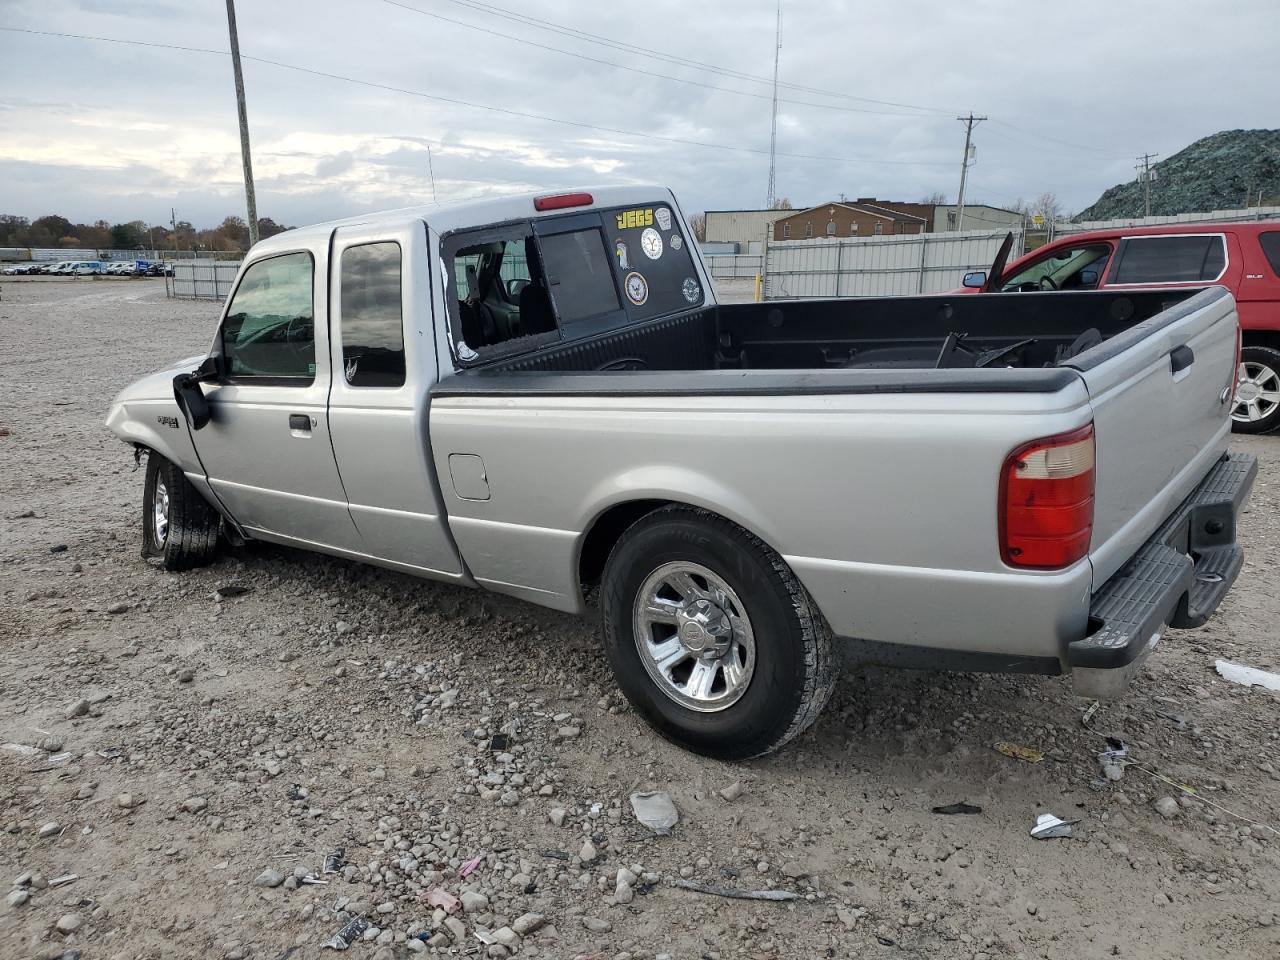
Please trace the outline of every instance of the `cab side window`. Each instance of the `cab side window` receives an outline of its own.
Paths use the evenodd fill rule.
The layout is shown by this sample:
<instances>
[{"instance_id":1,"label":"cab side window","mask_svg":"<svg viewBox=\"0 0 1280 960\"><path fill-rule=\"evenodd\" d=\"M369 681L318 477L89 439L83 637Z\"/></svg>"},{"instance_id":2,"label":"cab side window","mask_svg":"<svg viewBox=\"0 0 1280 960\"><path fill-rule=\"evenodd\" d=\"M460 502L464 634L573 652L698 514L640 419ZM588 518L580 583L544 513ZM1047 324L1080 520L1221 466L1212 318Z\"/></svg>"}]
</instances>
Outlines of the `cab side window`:
<instances>
[{"instance_id":1,"label":"cab side window","mask_svg":"<svg viewBox=\"0 0 1280 960\"><path fill-rule=\"evenodd\" d=\"M1099 285L1111 248L1106 244L1084 244L1079 246L1063 247L1026 267L1017 274L1004 280L1001 290L1027 292L1061 290L1092 290Z\"/></svg>"},{"instance_id":2,"label":"cab side window","mask_svg":"<svg viewBox=\"0 0 1280 960\"><path fill-rule=\"evenodd\" d=\"M341 330L344 378L353 387L399 387L405 383L405 357L402 318L401 274L401 248L396 242L378 242L350 247L341 254L340 291Z\"/></svg>"},{"instance_id":3,"label":"cab side window","mask_svg":"<svg viewBox=\"0 0 1280 960\"><path fill-rule=\"evenodd\" d=\"M221 344L228 377L235 379L256 378L282 381L281 385L304 386L313 383L316 369L313 302L313 262L310 253L299 252L257 261L247 269L234 295L222 325Z\"/></svg>"},{"instance_id":4,"label":"cab side window","mask_svg":"<svg viewBox=\"0 0 1280 960\"><path fill-rule=\"evenodd\" d=\"M1119 261L1109 282L1120 284L1213 281L1221 274L1226 263L1224 240L1220 235L1195 235L1191 236L1158 236L1131 238L1124 243Z\"/></svg>"}]
</instances>

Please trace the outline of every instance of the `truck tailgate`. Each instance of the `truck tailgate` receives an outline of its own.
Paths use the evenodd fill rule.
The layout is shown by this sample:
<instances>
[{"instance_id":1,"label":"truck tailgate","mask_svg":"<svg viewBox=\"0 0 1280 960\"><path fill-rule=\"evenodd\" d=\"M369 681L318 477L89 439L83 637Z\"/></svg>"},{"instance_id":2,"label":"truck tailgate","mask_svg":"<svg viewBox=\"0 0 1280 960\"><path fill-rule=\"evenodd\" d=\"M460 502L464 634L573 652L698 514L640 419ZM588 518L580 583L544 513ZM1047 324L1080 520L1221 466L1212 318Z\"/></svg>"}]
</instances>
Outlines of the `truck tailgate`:
<instances>
[{"instance_id":1,"label":"truck tailgate","mask_svg":"<svg viewBox=\"0 0 1280 960\"><path fill-rule=\"evenodd\" d=\"M1079 356L1069 365L1078 370L1086 383L1094 413L1096 443L1095 514L1090 556L1095 590L1116 573L1200 481L1225 449L1230 425L1229 406L1234 387L1238 321L1233 298L1225 288L1213 287L1177 304Z\"/></svg>"}]
</instances>

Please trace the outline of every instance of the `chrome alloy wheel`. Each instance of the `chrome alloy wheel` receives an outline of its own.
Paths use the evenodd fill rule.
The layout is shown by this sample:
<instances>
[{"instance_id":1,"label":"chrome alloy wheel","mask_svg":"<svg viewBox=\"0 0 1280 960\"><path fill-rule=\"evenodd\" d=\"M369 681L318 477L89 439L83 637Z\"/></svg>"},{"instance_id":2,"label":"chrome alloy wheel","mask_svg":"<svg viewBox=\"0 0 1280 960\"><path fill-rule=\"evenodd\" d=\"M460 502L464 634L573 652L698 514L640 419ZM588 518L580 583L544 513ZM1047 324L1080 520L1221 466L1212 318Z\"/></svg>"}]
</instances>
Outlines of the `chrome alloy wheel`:
<instances>
[{"instance_id":1,"label":"chrome alloy wheel","mask_svg":"<svg viewBox=\"0 0 1280 960\"><path fill-rule=\"evenodd\" d=\"M700 712L718 712L735 704L748 689L755 666L755 639L743 604L730 586L710 569L690 561L664 563L647 577L636 594L632 620L638 654L652 680L665 695L682 706Z\"/></svg>"},{"instance_id":2,"label":"chrome alloy wheel","mask_svg":"<svg viewBox=\"0 0 1280 960\"><path fill-rule=\"evenodd\" d=\"M1265 364L1254 361L1245 361L1240 364L1232 417L1236 422L1249 423L1259 421L1271 415L1280 404L1280 373Z\"/></svg>"},{"instance_id":3,"label":"chrome alloy wheel","mask_svg":"<svg viewBox=\"0 0 1280 960\"><path fill-rule=\"evenodd\" d=\"M163 479L157 476L153 494L152 520L154 541L157 548L163 548L166 544L169 525L169 517L170 503L168 491Z\"/></svg>"}]
</instances>

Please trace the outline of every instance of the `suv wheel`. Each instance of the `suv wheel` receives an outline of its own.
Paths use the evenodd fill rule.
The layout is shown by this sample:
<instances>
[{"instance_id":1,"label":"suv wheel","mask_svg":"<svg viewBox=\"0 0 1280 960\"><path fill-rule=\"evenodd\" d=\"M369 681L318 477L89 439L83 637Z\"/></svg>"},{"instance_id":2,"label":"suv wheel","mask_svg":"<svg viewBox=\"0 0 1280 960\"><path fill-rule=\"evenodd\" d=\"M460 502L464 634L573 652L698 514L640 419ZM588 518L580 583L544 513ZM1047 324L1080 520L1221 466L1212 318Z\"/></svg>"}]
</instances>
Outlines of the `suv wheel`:
<instances>
[{"instance_id":1,"label":"suv wheel","mask_svg":"<svg viewBox=\"0 0 1280 960\"><path fill-rule=\"evenodd\" d=\"M1232 413L1233 429L1241 433L1265 433L1280 426L1280 350L1261 346L1249 346L1242 349L1238 380Z\"/></svg>"},{"instance_id":2,"label":"suv wheel","mask_svg":"<svg viewBox=\"0 0 1280 960\"><path fill-rule=\"evenodd\" d=\"M627 531L611 553L604 572L601 605L604 645L619 686L637 711L664 737L690 750L723 760L745 760L777 749L812 725L831 695L837 674L831 635L819 611L783 560L759 539L708 511L670 506L645 516Z\"/></svg>"}]
</instances>

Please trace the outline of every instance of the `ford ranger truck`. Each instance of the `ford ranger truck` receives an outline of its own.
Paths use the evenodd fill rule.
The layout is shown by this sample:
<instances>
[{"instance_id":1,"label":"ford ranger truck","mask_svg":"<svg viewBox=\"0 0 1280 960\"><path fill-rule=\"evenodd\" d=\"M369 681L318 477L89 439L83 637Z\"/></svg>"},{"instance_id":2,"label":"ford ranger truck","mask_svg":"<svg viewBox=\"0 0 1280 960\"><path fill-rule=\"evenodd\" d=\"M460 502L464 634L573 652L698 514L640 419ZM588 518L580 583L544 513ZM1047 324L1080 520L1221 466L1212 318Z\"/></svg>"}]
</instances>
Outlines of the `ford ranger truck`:
<instances>
[{"instance_id":1,"label":"ford ranger truck","mask_svg":"<svg viewBox=\"0 0 1280 960\"><path fill-rule=\"evenodd\" d=\"M1195 628L1211 616L1241 569L1236 523L1256 471L1252 458L1226 452L1240 341L1235 302L1222 287L719 304L676 197L661 187L612 187L425 206L291 230L258 243L245 258L206 353L173 364L125 388L111 405L107 427L147 459L141 521L143 555L169 571L212 562L222 540L276 543L516 597L573 614L598 605L604 651L627 698L661 735L702 754L735 760L773 751L812 725L834 689L838 641L854 660L907 667L1068 675L1082 696L1118 696L1169 628Z\"/></svg>"}]
</instances>

